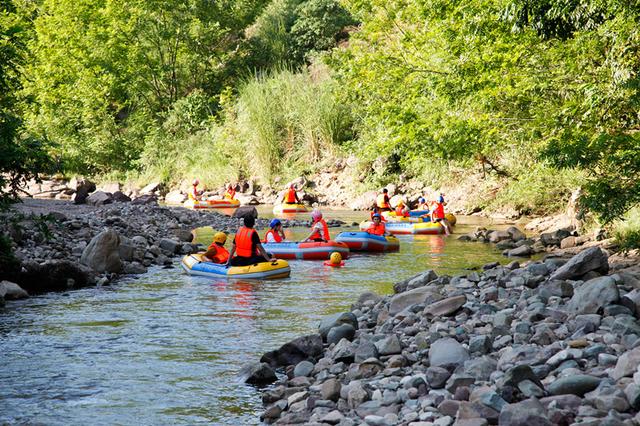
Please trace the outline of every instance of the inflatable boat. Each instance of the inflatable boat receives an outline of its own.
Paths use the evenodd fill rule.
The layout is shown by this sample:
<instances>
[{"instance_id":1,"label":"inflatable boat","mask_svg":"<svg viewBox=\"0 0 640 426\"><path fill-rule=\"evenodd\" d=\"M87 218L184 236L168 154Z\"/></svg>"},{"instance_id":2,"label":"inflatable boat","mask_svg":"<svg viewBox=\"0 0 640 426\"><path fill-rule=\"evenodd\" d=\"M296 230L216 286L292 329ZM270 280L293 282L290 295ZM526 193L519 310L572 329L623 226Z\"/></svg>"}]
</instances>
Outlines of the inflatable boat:
<instances>
[{"instance_id":1,"label":"inflatable boat","mask_svg":"<svg viewBox=\"0 0 640 426\"><path fill-rule=\"evenodd\" d=\"M431 235L444 234L445 232L444 227L437 223L425 222L420 223L402 222L386 222L386 231L395 235ZM371 225L371 221L365 221L360 224L360 229L364 231Z\"/></svg>"},{"instance_id":2,"label":"inflatable boat","mask_svg":"<svg viewBox=\"0 0 640 426\"><path fill-rule=\"evenodd\" d=\"M364 251L375 252L394 251L399 250L399 240L394 236L381 236L362 231L358 232L343 232L337 235L335 241L344 243L348 246L350 251Z\"/></svg>"},{"instance_id":3,"label":"inflatable boat","mask_svg":"<svg viewBox=\"0 0 640 426\"><path fill-rule=\"evenodd\" d=\"M308 210L306 206L302 204L293 204L283 203L285 204L275 205L272 212L275 214L298 213L308 212Z\"/></svg>"},{"instance_id":4,"label":"inflatable boat","mask_svg":"<svg viewBox=\"0 0 640 426\"><path fill-rule=\"evenodd\" d=\"M184 207L198 210L203 209L215 209L232 208L236 208L240 206L240 201L236 199L230 199L227 198L223 199L196 200L190 199L184 202Z\"/></svg>"},{"instance_id":5,"label":"inflatable boat","mask_svg":"<svg viewBox=\"0 0 640 426\"><path fill-rule=\"evenodd\" d=\"M202 260L203 253L185 255L181 261L181 265L188 275L201 276L216 278L245 279L265 279L284 278L290 276L290 267L287 261L279 259L273 262L263 262L247 266L232 266L228 268L224 265Z\"/></svg>"},{"instance_id":6,"label":"inflatable boat","mask_svg":"<svg viewBox=\"0 0 640 426\"><path fill-rule=\"evenodd\" d=\"M326 242L292 242L270 243L263 243L262 245L266 251L276 257L286 259L321 260L329 259L331 253L336 252L340 253L343 258L347 258L349 254L349 248L345 243L332 241Z\"/></svg>"}]
</instances>

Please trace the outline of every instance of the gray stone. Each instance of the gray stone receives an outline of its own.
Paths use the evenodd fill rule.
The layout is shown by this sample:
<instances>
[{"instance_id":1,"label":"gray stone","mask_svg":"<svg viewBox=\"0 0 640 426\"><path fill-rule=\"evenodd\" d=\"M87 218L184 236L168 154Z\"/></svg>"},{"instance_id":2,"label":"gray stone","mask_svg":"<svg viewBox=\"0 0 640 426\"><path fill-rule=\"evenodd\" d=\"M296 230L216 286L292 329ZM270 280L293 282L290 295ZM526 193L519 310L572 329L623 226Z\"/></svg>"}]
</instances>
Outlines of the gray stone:
<instances>
[{"instance_id":1,"label":"gray stone","mask_svg":"<svg viewBox=\"0 0 640 426\"><path fill-rule=\"evenodd\" d=\"M156 195L152 194L146 194L138 197L132 200L131 204L134 205L156 205L158 204L158 200Z\"/></svg>"},{"instance_id":2,"label":"gray stone","mask_svg":"<svg viewBox=\"0 0 640 426\"><path fill-rule=\"evenodd\" d=\"M609 268L608 263L608 257L604 251L599 247L590 247L573 257L569 261L559 268L551 275L551 279L558 279L562 280L578 278L590 271L594 271L602 273L607 273Z\"/></svg>"},{"instance_id":3,"label":"gray stone","mask_svg":"<svg viewBox=\"0 0 640 426\"><path fill-rule=\"evenodd\" d=\"M430 304L424 309L423 314L427 315L436 316L444 316L453 314L455 312L466 303L467 300L465 295L460 295L447 298Z\"/></svg>"},{"instance_id":4,"label":"gray stone","mask_svg":"<svg viewBox=\"0 0 640 426\"><path fill-rule=\"evenodd\" d=\"M97 191L89 195L86 199L86 203L90 205L96 206L100 206L112 203L113 202L112 195L108 193L101 191Z\"/></svg>"},{"instance_id":5,"label":"gray stone","mask_svg":"<svg viewBox=\"0 0 640 426\"><path fill-rule=\"evenodd\" d=\"M321 386L320 392L323 399L332 401L337 402L340 396L341 385L339 381L334 378L330 378L324 382Z\"/></svg>"},{"instance_id":6,"label":"gray stone","mask_svg":"<svg viewBox=\"0 0 640 426\"><path fill-rule=\"evenodd\" d=\"M506 252L506 256L511 257L528 257L533 253L533 249L527 245L523 245L518 247L511 249Z\"/></svg>"},{"instance_id":7,"label":"gray stone","mask_svg":"<svg viewBox=\"0 0 640 426\"><path fill-rule=\"evenodd\" d=\"M408 307L413 305L422 303L430 296L435 294L434 290L428 287L419 287L393 296L389 304L389 315L394 316Z\"/></svg>"},{"instance_id":8,"label":"gray stone","mask_svg":"<svg viewBox=\"0 0 640 426\"><path fill-rule=\"evenodd\" d=\"M362 341L358 346L355 351L355 362L358 363L370 358L377 358L379 355L377 348L372 342L366 341Z\"/></svg>"},{"instance_id":9,"label":"gray stone","mask_svg":"<svg viewBox=\"0 0 640 426\"><path fill-rule=\"evenodd\" d=\"M512 240L514 241L518 241L522 240L526 238L526 235L520 230L516 227L515 226L511 226L506 230L510 235Z\"/></svg>"},{"instance_id":10,"label":"gray stone","mask_svg":"<svg viewBox=\"0 0 640 426\"><path fill-rule=\"evenodd\" d=\"M430 366L426 371L426 379L430 387L434 389L440 389L444 387L451 374L447 369L440 367Z\"/></svg>"},{"instance_id":11,"label":"gray stone","mask_svg":"<svg viewBox=\"0 0 640 426\"><path fill-rule=\"evenodd\" d=\"M498 424L502 426L552 426L552 422L548 418L547 410L537 399L533 398L514 404L510 404L504 407L500 414Z\"/></svg>"},{"instance_id":12,"label":"gray stone","mask_svg":"<svg viewBox=\"0 0 640 426\"><path fill-rule=\"evenodd\" d=\"M26 298L30 297L29 296L28 292L21 288L19 285L9 281L4 280L0 282L0 297L4 298L4 300L16 300Z\"/></svg>"},{"instance_id":13,"label":"gray stone","mask_svg":"<svg viewBox=\"0 0 640 426\"><path fill-rule=\"evenodd\" d=\"M456 374L451 375L446 384L446 390L451 393L454 394L459 387L469 387L475 382L475 378L469 375L465 374Z\"/></svg>"},{"instance_id":14,"label":"gray stone","mask_svg":"<svg viewBox=\"0 0 640 426\"><path fill-rule=\"evenodd\" d=\"M442 338L435 341L431 346L429 350L429 361L431 366L462 365L469 357L467 350L456 340L452 338Z\"/></svg>"},{"instance_id":15,"label":"gray stone","mask_svg":"<svg viewBox=\"0 0 640 426\"><path fill-rule=\"evenodd\" d=\"M299 337L283 345L278 349L264 354L261 359L261 362L266 362L273 367L279 366L294 365L304 360L315 357L321 354L323 349L322 340L320 334L314 334Z\"/></svg>"},{"instance_id":16,"label":"gray stone","mask_svg":"<svg viewBox=\"0 0 640 426\"><path fill-rule=\"evenodd\" d=\"M267 363L263 363L254 362L244 366L240 371L239 375L244 383L247 383L261 385L271 383L277 380L277 378L274 372Z\"/></svg>"},{"instance_id":17,"label":"gray stone","mask_svg":"<svg viewBox=\"0 0 640 426\"><path fill-rule=\"evenodd\" d=\"M389 355L396 354L400 353L402 349L398 338L396 334L391 334L383 339L376 342L375 345L379 354L382 355Z\"/></svg>"},{"instance_id":18,"label":"gray stone","mask_svg":"<svg viewBox=\"0 0 640 426\"><path fill-rule=\"evenodd\" d=\"M503 408L508 404L503 398L499 396L496 392L491 391L482 394L479 399L480 402L488 407L493 409L498 412L502 411Z\"/></svg>"},{"instance_id":19,"label":"gray stone","mask_svg":"<svg viewBox=\"0 0 640 426\"><path fill-rule=\"evenodd\" d=\"M541 388L530 380L526 379L518 383L518 388L524 396L528 398L535 397L539 398L543 397L545 392L543 388Z\"/></svg>"},{"instance_id":20,"label":"gray stone","mask_svg":"<svg viewBox=\"0 0 640 426\"><path fill-rule=\"evenodd\" d=\"M471 336L469 343L469 352L474 353L486 354L491 350L492 346L492 342L490 336L486 335L480 335L476 336Z\"/></svg>"},{"instance_id":21,"label":"gray stone","mask_svg":"<svg viewBox=\"0 0 640 426\"><path fill-rule=\"evenodd\" d=\"M517 387L519 383L525 380L529 380L534 383L541 388L544 388L544 386L540 381L530 366L526 364L521 364L511 368L505 372L505 374L501 380L501 386L508 386Z\"/></svg>"},{"instance_id":22,"label":"gray stone","mask_svg":"<svg viewBox=\"0 0 640 426\"><path fill-rule=\"evenodd\" d=\"M232 216L232 217L237 218L252 217L255 219L259 218L258 217L258 213L255 207L251 206L241 206L235 210Z\"/></svg>"},{"instance_id":23,"label":"gray stone","mask_svg":"<svg viewBox=\"0 0 640 426\"><path fill-rule=\"evenodd\" d=\"M298 377L301 376L305 377L310 376L314 368L314 364L310 362L305 360L300 362L295 366L294 371L294 377Z\"/></svg>"},{"instance_id":24,"label":"gray stone","mask_svg":"<svg viewBox=\"0 0 640 426\"><path fill-rule=\"evenodd\" d=\"M354 338L356 330L352 325L348 324L343 324L331 328L327 334L327 344L338 343L342 338L346 339L350 341Z\"/></svg>"},{"instance_id":25,"label":"gray stone","mask_svg":"<svg viewBox=\"0 0 640 426\"><path fill-rule=\"evenodd\" d=\"M175 254L179 252L180 247L180 243L177 241L171 239L165 238L164 238L160 240L158 244L161 249L172 254Z\"/></svg>"},{"instance_id":26,"label":"gray stone","mask_svg":"<svg viewBox=\"0 0 640 426\"><path fill-rule=\"evenodd\" d=\"M80 259L80 263L89 267L98 272L120 272L123 266L119 254L120 239L118 233L111 229L107 229L94 237L83 251Z\"/></svg>"},{"instance_id":27,"label":"gray stone","mask_svg":"<svg viewBox=\"0 0 640 426\"><path fill-rule=\"evenodd\" d=\"M358 329L358 321L356 317L353 313L349 312L346 312L333 315L327 317L322 320L319 326L319 333L325 340L330 329L343 324L347 324L351 325L354 329Z\"/></svg>"},{"instance_id":28,"label":"gray stone","mask_svg":"<svg viewBox=\"0 0 640 426\"><path fill-rule=\"evenodd\" d=\"M637 369L640 364L640 347L636 348L626 352L620 356L613 371L610 374L613 379L617 381L623 377L631 376Z\"/></svg>"},{"instance_id":29,"label":"gray stone","mask_svg":"<svg viewBox=\"0 0 640 426\"><path fill-rule=\"evenodd\" d=\"M608 304L617 302L619 299L619 292L615 281L609 276L603 276L585 282L574 290L574 294L567 306L567 310L575 314L588 314L597 313L598 310Z\"/></svg>"},{"instance_id":30,"label":"gray stone","mask_svg":"<svg viewBox=\"0 0 640 426\"><path fill-rule=\"evenodd\" d=\"M335 425L339 423L344 419L344 415L339 411L337 410L333 410L320 419L322 423L327 423L333 425Z\"/></svg>"},{"instance_id":31,"label":"gray stone","mask_svg":"<svg viewBox=\"0 0 640 426\"><path fill-rule=\"evenodd\" d=\"M570 394L580 396L584 396L584 394L591 391L597 387L601 380L598 378L593 376L581 374L577 374L560 378L551 383L548 388L549 393L553 395Z\"/></svg>"}]
</instances>

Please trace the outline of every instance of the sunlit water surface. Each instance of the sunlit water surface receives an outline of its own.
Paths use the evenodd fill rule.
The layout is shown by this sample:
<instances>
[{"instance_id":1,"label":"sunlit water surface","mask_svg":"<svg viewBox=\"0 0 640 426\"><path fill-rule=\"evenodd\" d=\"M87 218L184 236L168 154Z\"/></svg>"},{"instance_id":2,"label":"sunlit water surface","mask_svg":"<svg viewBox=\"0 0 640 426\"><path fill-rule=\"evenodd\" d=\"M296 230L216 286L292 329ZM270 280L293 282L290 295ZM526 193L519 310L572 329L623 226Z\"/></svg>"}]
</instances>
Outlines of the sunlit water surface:
<instances>
[{"instance_id":1,"label":"sunlit water surface","mask_svg":"<svg viewBox=\"0 0 640 426\"><path fill-rule=\"evenodd\" d=\"M468 268L504 258L488 244L458 242L455 236L401 236L400 252L381 255L357 254L348 259L344 268L325 267L322 262L291 261L291 278L272 281L228 281L186 276L179 268L153 270L137 279L125 280L111 287L85 289L66 293L54 293L8 303L0 312L0 423L87 424L191 424L247 425L258 424L261 410L260 394L255 388L238 382L237 374L243 363L258 360L262 354L299 335L314 332L321 317L347 309L362 291L390 294L394 282L427 269L434 269L440 274L454 275ZM339 218L350 224L363 218L363 213L332 211L324 216ZM476 218L461 218L455 233L466 233L478 224L490 225ZM302 239L308 231L298 228L286 231L291 239ZM350 226L331 230L335 233L356 228Z\"/></svg>"}]
</instances>

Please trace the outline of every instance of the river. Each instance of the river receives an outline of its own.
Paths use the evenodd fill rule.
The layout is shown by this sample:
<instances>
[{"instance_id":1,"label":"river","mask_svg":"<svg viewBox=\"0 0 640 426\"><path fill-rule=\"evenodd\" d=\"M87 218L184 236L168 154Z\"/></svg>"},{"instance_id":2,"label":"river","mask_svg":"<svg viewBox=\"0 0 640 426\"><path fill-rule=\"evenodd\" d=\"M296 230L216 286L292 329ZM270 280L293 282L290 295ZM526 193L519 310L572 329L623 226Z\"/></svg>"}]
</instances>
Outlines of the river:
<instances>
[{"instance_id":1,"label":"river","mask_svg":"<svg viewBox=\"0 0 640 426\"><path fill-rule=\"evenodd\" d=\"M458 242L455 236L401 236L400 252L380 255L357 254L348 259L344 268L331 268L313 261L291 261L291 278L260 282L238 281L234 282L187 276L179 269L154 269L137 279L124 279L113 286L47 294L7 304L0 313L0 423L85 424L189 424L257 425L262 408L259 391L237 381L237 372L244 363L258 360L262 354L297 336L314 332L320 319L328 314L346 310L362 291L391 294L393 282L428 269L444 274L455 275L470 267L505 258L489 244ZM488 226L489 221L463 216L455 230L456 234L465 233L480 224ZM363 213L332 211L324 215L350 222L363 218ZM298 228L285 230L291 239L302 239L308 231ZM335 233L355 229L351 226L331 229Z\"/></svg>"}]
</instances>

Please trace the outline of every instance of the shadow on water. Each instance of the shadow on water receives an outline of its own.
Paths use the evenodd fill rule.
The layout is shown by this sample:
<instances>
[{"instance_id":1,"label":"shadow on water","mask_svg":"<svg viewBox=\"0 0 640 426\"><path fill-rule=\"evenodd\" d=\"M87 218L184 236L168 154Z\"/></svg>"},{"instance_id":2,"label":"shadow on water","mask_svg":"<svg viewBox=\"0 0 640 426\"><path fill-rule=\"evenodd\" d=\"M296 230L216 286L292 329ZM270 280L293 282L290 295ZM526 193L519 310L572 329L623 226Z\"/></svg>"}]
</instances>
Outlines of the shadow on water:
<instances>
[{"instance_id":1,"label":"shadow on water","mask_svg":"<svg viewBox=\"0 0 640 426\"><path fill-rule=\"evenodd\" d=\"M180 269L155 269L136 280L126 280L111 288L84 289L64 294L49 294L13 303L0 310L0 415L0 423L37 423L56 424L81 423L193 424L256 425L262 408L259 391L238 382L237 372L244 363L257 360L264 353L299 335L313 332L321 318L328 314L346 310L362 291L391 294L393 283L427 269L434 269L440 274L457 274L469 267L504 259L491 246L474 243L461 243L453 236L401 236L400 252L381 255L353 254L342 268L330 268L319 262L291 261L292 274L288 279L269 281L224 281L184 275ZM349 224L362 218L362 213L328 211L325 216L344 219ZM291 239L307 236L307 229L286 229ZM466 233L476 225L468 220L457 228L456 233ZM355 228L331 229L338 232Z\"/></svg>"}]
</instances>

